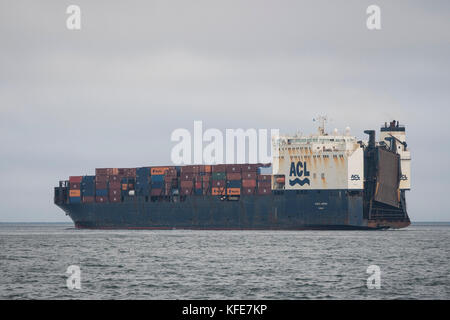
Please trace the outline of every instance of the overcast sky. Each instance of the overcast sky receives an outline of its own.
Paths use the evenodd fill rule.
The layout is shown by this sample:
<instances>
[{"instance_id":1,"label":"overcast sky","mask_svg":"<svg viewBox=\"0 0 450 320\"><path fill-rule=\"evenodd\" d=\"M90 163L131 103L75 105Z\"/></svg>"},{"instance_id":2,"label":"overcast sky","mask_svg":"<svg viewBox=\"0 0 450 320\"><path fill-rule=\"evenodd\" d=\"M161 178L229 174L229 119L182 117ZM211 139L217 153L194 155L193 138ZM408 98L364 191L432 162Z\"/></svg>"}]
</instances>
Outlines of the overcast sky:
<instances>
[{"instance_id":1,"label":"overcast sky","mask_svg":"<svg viewBox=\"0 0 450 320\"><path fill-rule=\"evenodd\" d=\"M1 0L0 5L0 195L0 221L71 221L53 202L53 186L70 175L94 174L94 167L130 167L169 164L171 147L170 134L176 128L192 129L194 120L202 120L205 128L279 128L282 133L315 132L316 128L311 118L326 113L332 120L328 129L351 127L351 133L364 139L363 129L378 129L383 122L395 119L406 125L408 145L412 154L412 189L407 195L409 215L415 221L450 221L448 194L450 187L449 153L450 49L450 1L286 1L240 0L170 1L39 1ZM66 9L71 3L81 6L81 31L71 31L66 28ZM381 7L381 30L369 31L366 27L366 9L372 3Z\"/></svg>"}]
</instances>

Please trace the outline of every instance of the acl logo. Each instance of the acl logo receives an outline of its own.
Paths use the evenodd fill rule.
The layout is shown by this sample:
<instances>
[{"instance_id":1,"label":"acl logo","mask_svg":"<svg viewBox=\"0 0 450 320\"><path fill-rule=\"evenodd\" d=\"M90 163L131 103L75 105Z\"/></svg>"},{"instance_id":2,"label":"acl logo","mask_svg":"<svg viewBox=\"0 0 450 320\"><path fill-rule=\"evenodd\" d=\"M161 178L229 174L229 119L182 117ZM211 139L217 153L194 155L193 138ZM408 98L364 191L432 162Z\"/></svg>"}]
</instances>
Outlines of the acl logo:
<instances>
[{"instance_id":1,"label":"acl logo","mask_svg":"<svg viewBox=\"0 0 450 320\"><path fill-rule=\"evenodd\" d=\"M351 176L351 181L359 181L360 180L360 176L358 174L354 174L352 175Z\"/></svg>"},{"instance_id":2,"label":"acl logo","mask_svg":"<svg viewBox=\"0 0 450 320\"><path fill-rule=\"evenodd\" d=\"M289 181L290 186L294 186L294 185L298 184L302 187L305 183L306 184L310 185L310 181L308 177L307 179L306 177L311 176L309 171L307 171L307 163L305 162L297 162L297 164L294 163L296 162L291 162L290 171L289 177L293 177L291 176L298 177ZM300 179L301 176L304 176L305 178L304 179Z\"/></svg>"}]
</instances>

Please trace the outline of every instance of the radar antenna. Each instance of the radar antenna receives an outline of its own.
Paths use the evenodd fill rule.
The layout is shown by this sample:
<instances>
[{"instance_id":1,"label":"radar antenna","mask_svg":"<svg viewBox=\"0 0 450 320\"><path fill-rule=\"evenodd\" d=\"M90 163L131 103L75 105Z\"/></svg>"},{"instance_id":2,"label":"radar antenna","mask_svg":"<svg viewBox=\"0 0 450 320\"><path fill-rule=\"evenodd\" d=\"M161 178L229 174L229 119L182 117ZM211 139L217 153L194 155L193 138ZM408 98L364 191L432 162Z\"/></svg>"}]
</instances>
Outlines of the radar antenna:
<instances>
[{"instance_id":1,"label":"radar antenna","mask_svg":"<svg viewBox=\"0 0 450 320\"><path fill-rule=\"evenodd\" d=\"M319 125L318 130L320 135L325 135L325 125L328 120L328 118L325 114L324 116L320 115L313 119L313 121L319 122Z\"/></svg>"}]
</instances>

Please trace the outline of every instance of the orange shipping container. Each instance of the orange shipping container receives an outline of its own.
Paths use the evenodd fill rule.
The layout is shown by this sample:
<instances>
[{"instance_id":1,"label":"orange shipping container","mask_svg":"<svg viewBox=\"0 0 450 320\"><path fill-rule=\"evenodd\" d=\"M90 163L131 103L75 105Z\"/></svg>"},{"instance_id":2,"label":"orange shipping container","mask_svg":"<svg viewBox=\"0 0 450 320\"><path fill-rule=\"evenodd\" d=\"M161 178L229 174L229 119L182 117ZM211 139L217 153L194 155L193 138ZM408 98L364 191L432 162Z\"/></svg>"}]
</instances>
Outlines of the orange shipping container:
<instances>
[{"instance_id":1,"label":"orange shipping container","mask_svg":"<svg viewBox=\"0 0 450 320\"><path fill-rule=\"evenodd\" d=\"M128 184L122 184L122 190L127 190Z\"/></svg>"},{"instance_id":2,"label":"orange shipping container","mask_svg":"<svg viewBox=\"0 0 450 320\"><path fill-rule=\"evenodd\" d=\"M240 193L241 189L239 188L227 188L227 195L240 195Z\"/></svg>"},{"instance_id":3,"label":"orange shipping container","mask_svg":"<svg viewBox=\"0 0 450 320\"><path fill-rule=\"evenodd\" d=\"M69 192L69 196L72 197L80 197L81 195L80 190L70 190Z\"/></svg>"},{"instance_id":4,"label":"orange shipping container","mask_svg":"<svg viewBox=\"0 0 450 320\"><path fill-rule=\"evenodd\" d=\"M167 167L155 167L151 168L151 175L163 175L170 169Z\"/></svg>"},{"instance_id":5,"label":"orange shipping container","mask_svg":"<svg viewBox=\"0 0 450 320\"><path fill-rule=\"evenodd\" d=\"M224 188L219 188L215 187L211 189L211 191L212 195L225 195L226 189Z\"/></svg>"},{"instance_id":6,"label":"orange shipping container","mask_svg":"<svg viewBox=\"0 0 450 320\"><path fill-rule=\"evenodd\" d=\"M204 171L203 172L207 173L211 173L211 165L205 165L204 167Z\"/></svg>"}]
</instances>

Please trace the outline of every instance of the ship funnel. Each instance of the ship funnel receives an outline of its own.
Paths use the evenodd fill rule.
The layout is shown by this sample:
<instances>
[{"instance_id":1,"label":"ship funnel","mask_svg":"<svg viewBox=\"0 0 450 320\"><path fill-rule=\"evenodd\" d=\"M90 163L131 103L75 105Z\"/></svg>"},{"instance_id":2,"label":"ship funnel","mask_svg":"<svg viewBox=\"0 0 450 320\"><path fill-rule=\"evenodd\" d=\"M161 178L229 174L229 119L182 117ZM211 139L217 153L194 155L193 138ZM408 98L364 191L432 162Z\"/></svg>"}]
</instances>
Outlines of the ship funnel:
<instances>
[{"instance_id":1,"label":"ship funnel","mask_svg":"<svg viewBox=\"0 0 450 320\"><path fill-rule=\"evenodd\" d=\"M363 132L369 135L369 142L368 147L371 149L375 148L375 130L366 130Z\"/></svg>"}]
</instances>

